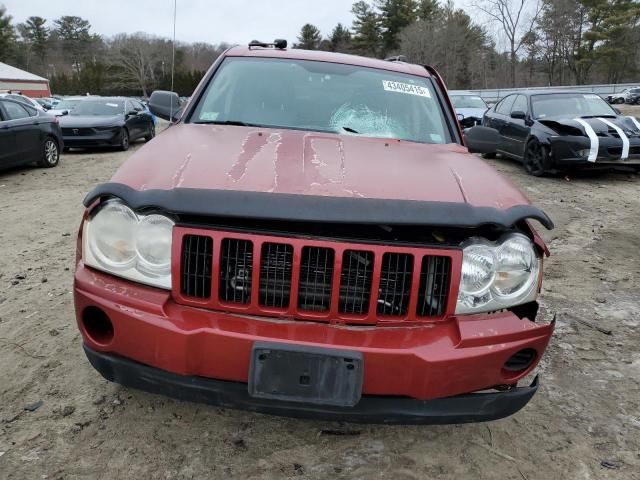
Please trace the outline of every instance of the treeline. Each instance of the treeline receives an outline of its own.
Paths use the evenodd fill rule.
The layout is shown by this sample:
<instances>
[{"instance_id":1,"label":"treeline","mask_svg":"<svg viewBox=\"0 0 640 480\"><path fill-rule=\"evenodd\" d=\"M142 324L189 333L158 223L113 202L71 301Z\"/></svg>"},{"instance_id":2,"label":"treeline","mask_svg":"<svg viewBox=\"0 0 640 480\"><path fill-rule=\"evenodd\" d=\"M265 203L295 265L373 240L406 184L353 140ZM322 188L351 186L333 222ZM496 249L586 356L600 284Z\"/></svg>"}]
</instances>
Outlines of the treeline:
<instances>
[{"instance_id":1,"label":"treeline","mask_svg":"<svg viewBox=\"0 0 640 480\"><path fill-rule=\"evenodd\" d=\"M52 21L36 16L29 17L25 22L14 25L11 17L4 7L0 5L0 61L48 78L53 92L59 94L148 95L156 88L168 89L172 86L171 69L174 56L172 41L143 33L121 34L111 38L105 38L92 32L90 22L78 16L63 16ZM190 95L210 65L227 46L201 43L187 44L177 42L175 50L175 70L173 80L174 90L185 96Z\"/></svg>"},{"instance_id":2,"label":"treeline","mask_svg":"<svg viewBox=\"0 0 640 480\"><path fill-rule=\"evenodd\" d=\"M440 3L436 0L363 0L352 4L354 20L350 27L339 24L325 38L313 24L303 25L298 38L297 47L352 53L382 58L402 54L412 62L432 65L438 69L451 88L489 88L597 83L617 83L637 81L640 71L640 2L633 0L476 0L467 11L456 7L452 1Z\"/></svg>"},{"instance_id":3,"label":"treeline","mask_svg":"<svg viewBox=\"0 0 640 480\"><path fill-rule=\"evenodd\" d=\"M437 0L359 0L352 5L352 25L338 24L326 35L311 23L302 26L295 47L349 53L381 58L394 55L404 55L412 62L432 65L439 70L450 88L489 88L597 83L617 83L638 81L640 70L640 1L633 0L478 0L466 10L457 8L451 0L443 4ZM6 9L0 6L0 60L49 78L53 92L64 94L94 93L101 94L149 95L156 88L170 89L173 45L170 40L142 33L124 34L107 39L92 32L89 21L76 16L64 16L52 21L37 16L29 17L26 22L15 25ZM182 95L190 95L204 73L227 45L176 43L174 89Z\"/></svg>"}]
</instances>

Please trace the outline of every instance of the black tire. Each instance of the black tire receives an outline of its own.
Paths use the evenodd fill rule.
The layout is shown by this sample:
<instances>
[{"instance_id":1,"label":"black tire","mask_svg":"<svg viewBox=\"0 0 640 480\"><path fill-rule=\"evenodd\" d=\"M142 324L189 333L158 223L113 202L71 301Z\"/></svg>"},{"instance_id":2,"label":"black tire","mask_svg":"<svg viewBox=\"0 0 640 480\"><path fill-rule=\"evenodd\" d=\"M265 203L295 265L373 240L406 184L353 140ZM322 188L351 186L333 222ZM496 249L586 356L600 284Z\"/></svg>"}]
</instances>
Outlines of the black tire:
<instances>
[{"instance_id":1,"label":"black tire","mask_svg":"<svg viewBox=\"0 0 640 480\"><path fill-rule=\"evenodd\" d=\"M144 137L144 139L147 143L148 142L154 138L156 133L155 130L155 126L153 123L150 128L150 130L147 136Z\"/></svg>"},{"instance_id":2,"label":"black tire","mask_svg":"<svg viewBox=\"0 0 640 480\"><path fill-rule=\"evenodd\" d=\"M620 98L618 99L617 99L612 103L617 104L621 104L625 103L624 99Z\"/></svg>"},{"instance_id":3,"label":"black tire","mask_svg":"<svg viewBox=\"0 0 640 480\"><path fill-rule=\"evenodd\" d=\"M537 177L543 176L548 168L548 149L536 139L531 139L527 144L524 154L523 162L525 170L531 175Z\"/></svg>"},{"instance_id":4,"label":"black tire","mask_svg":"<svg viewBox=\"0 0 640 480\"><path fill-rule=\"evenodd\" d=\"M129 149L130 143L130 139L128 130L124 127L121 131L120 138L120 142L119 149L122 151L126 151Z\"/></svg>"},{"instance_id":5,"label":"black tire","mask_svg":"<svg viewBox=\"0 0 640 480\"><path fill-rule=\"evenodd\" d=\"M47 137L44 142L42 147L41 158L37 163L39 167L46 168L51 168L57 166L59 162L60 152L59 146L56 140L52 137Z\"/></svg>"},{"instance_id":6,"label":"black tire","mask_svg":"<svg viewBox=\"0 0 640 480\"><path fill-rule=\"evenodd\" d=\"M496 152L491 152L493 153L486 153L482 154L482 158L489 159L495 159L496 157Z\"/></svg>"}]
</instances>

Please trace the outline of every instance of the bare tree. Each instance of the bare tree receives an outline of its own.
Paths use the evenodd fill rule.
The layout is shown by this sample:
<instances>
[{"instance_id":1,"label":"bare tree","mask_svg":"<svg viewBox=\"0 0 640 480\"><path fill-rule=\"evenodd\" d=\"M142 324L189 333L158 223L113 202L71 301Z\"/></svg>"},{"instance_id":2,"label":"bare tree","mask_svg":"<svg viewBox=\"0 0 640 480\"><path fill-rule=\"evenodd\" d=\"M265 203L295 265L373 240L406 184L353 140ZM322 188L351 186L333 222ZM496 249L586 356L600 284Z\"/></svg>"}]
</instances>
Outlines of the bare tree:
<instances>
[{"instance_id":1,"label":"bare tree","mask_svg":"<svg viewBox=\"0 0 640 480\"><path fill-rule=\"evenodd\" d=\"M511 86L516 86L516 68L518 61L518 55L525 42L533 30L537 19L541 12L542 6L539 0L534 2L522 0L480 0L472 5L488 16L491 21L499 25L507 40L509 45L510 65L510 78Z\"/></svg>"},{"instance_id":2,"label":"bare tree","mask_svg":"<svg viewBox=\"0 0 640 480\"><path fill-rule=\"evenodd\" d=\"M115 36L110 43L111 50L110 63L115 69L115 74L112 85L117 88L139 88L145 98L157 81L156 69L160 60L165 42L142 33L137 33L133 35L122 34Z\"/></svg>"}]
</instances>

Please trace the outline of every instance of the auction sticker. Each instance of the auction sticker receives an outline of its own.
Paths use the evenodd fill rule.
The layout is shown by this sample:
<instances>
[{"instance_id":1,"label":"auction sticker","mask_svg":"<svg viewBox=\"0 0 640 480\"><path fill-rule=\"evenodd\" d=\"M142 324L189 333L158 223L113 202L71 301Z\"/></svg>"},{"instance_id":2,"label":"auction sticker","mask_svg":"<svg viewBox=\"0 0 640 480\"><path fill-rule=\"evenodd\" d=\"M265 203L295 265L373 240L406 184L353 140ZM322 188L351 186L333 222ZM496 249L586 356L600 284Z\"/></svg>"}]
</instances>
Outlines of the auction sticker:
<instances>
[{"instance_id":1,"label":"auction sticker","mask_svg":"<svg viewBox=\"0 0 640 480\"><path fill-rule=\"evenodd\" d=\"M431 98L430 91L426 88L416 85L392 81L384 80L382 81L384 90L387 91L407 94L419 96L429 98Z\"/></svg>"}]
</instances>

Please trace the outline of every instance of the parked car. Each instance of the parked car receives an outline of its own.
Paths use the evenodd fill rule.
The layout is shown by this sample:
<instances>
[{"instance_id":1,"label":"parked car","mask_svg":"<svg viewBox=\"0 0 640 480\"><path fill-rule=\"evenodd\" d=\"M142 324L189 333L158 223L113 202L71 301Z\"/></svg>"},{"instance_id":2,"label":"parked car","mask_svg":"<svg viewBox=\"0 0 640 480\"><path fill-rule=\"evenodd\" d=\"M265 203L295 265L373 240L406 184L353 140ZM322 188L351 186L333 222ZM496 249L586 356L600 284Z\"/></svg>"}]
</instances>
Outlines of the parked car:
<instances>
[{"instance_id":1,"label":"parked car","mask_svg":"<svg viewBox=\"0 0 640 480\"><path fill-rule=\"evenodd\" d=\"M139 102L135 100L115 97L85 97L70 110L68 115L59 117L66 148L118 147L122 150L128 150L131 142L140 139L151 140L155 135L155 127L152 117Z\"/></svg>"},{"instance_id":2,"label":"parked car","mask_svg":"<svg viewBox=\"0 0 640 480\"><path fill-rule=\"evenodd\" d=\"M6 97L0 97L0 168L4 168L33 163L41 167L49 168L57 165L63 145L62 135L57 119L22 103Z\"/></svg>"},{"instance_id":3,"label":"parked car","mask_svg":"<svg viewBox=\"0 0 640 480\"><path fill-rule=\"evenodd\" d=\"M501 135L499 147L488 156L498 153L522 162L528 173L538 177L548 172L596 166L630 166L640 169L640 125L635 118L620 115L598 95L564 90L527 90L504 98L486 113L483 119L483 125L496 129Z\"/></svg>"},{"instance_id":4,"label":"parked car","mask_svg":"<svg viewBox=\"0 0 640 480\"><path fill-rule=\"evenodd\" d=\"M626 96L625 101L628 104L635 104L640 105L640 88L636 88L638 89L633 89L629 91L628 95Z\"/></svg>"},{"instance_id":5,"label":"parked car","mask_svg":"<svg viewBox=\"0 0 640 480\"><path fill-rule=\"evenodd\" d=\"M529 219L553 228L551 220L487 163L466 151L482 152L495 147L499 134L484 127L470 128L464 139L440 75L430 67L315 51L287 50L283 41L228 49L212 67L182 112L175 92L154 92L150 100L151 111L174 124L127 160L111 180L89 193L80 233L74 289L77 322L89 361L105 378L132 387L184 399L275 414L362 422L405 423L469 422L502 418L524 407L539 385L517 385L539 362L554 329L554 323L535 322L545 246Z\"/></svg>"},{"instance_id":6,"label":"parked car","mask_svg":"<svg viewBox=\"0 0 640 480\"><path fill-rule=\"evenodd\" d=\"M46 112L42 105L35 100L21 94L15 93L0 93L0 98L5 98L13 100L21 103L42 112Z\"/></svg>"},{"instance_id":7,"label":"parked car","mask_svg":"<svg viewBox=\"0 0 640 480\"><path fill-rule=\"evenodd\" d=\"M82 101L87 99L89 97L81 96L76 97L68 97L59 101L54 108L51 109L47 112L56 116L61 116L66 115L78 105Z\"/></svg>"},{"instance_id":8,"label":"parked car","mask_svg":"<svg viewBox=\"0 0 640 480\"><path fill-rule=\"evenodd\" d=\"M481 124L484 113L487 111L488 107L484 100L477 94L464 91L450 91L449 95L452 101L462 127L467 128Z\"/></svg>"},{"instance_id":9,"label":"parked car","mask_svg":"<svg viewBox=\"0 0 640 480\"><path fill-rule=\"evenodd\" d=\"M617 93L610 95L606 97L607 102L611 104L624 104L626 101L626 99L631 91L640 91L640 86L635 88L627 88Z\"/></svg>"}]
</instances>

